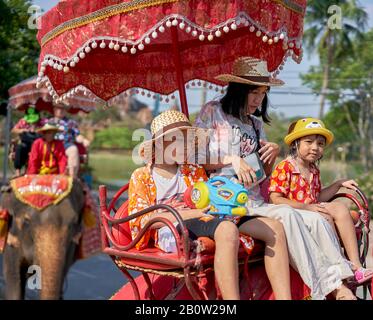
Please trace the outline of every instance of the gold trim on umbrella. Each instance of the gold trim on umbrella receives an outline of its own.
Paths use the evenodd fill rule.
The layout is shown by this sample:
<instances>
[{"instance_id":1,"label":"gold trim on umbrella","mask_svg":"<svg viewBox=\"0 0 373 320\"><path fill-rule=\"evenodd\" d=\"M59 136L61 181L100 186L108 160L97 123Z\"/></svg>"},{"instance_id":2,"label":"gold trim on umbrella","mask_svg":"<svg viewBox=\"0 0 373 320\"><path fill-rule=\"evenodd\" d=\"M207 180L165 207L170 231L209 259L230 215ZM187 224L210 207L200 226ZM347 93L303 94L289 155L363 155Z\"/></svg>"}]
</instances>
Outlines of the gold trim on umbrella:
<instances>
[{"instance_id":1,"label":"gold trim on umbrella","mask_svg":"<svg viewBox=\"0 0 373 320\"><path fill-rule=\"evenodd\" d=\"M304 15L304 8L300 5L291 0L270 0L277 3L278 3L283 6L290 10L302 15Z\"/></svg>"},{"instance_id":2,"label":"gold trim on umbrella","mask_svg":"<svg viewBox=\"0 0 373 320\"><path fill-rule=\"evenodd\" d=\"M65 22L55 28L44 35L41 41L42 48L45 44L66 31L81 27L90 23L105 19L118 14L128 13L129 12L146 8L153 6L162 5L168 3L173 3L181 1L179 0L135 0L133 1L110 6L104 8L94 12ZM271 0L286 8L299 14L304 15L304 9L302 6L291 0Z\"/></svg>"},{"instance_id":3,"label":"gold trim on umbrella","mask_svg":"<svg viewBox=\"0 0 373 320\"><path fill-rule=\"evenodd\" d=\"M64 32L68 30L74 29L88 24L94 22L108 18L112 16L146 8L159 5L178 2L180 0L134 0L134 1L123 3L116 5L109 6L87 15L77 18L68 21L58 26L54 29L49 32L42 38L41 42L41 46L43 46L48 42Z\"/></svg>"}]
</instances>

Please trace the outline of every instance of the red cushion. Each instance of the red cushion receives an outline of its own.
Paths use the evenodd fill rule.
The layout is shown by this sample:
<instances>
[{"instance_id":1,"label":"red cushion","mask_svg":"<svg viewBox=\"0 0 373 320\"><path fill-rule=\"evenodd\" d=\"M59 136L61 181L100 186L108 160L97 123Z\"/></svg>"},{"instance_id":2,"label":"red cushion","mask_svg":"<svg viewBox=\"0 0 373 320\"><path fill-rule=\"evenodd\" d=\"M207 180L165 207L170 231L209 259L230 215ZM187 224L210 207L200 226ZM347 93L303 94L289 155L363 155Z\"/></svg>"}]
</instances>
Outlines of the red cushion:
<instances>
[{"instance_id":1,"label":"red cushion","mask_svg":"<svg viewBox=\"0 0 373 320\"><path fill-rule=\"evenodd\" d=\"M112 227L112 234L115 241L120 245L127 245L132 241L129 223L127 222L128 223L117 224ZM128 199L118 210L114 216L115 219L119 219L124 218L128 216Z\"/></svg>"},{"instance_id":2,"label":"red cushion","mask_svg":"<svg viewBox=\"0 0 373 320\"><path fill-rule=\"evenodd\" d=\"M270 180L271 179L267 178L260 184L260 191L261 195L266 203L269 203L269 188Z\"/></svg>"},{"instance_id":3,"label":"red cushion","mask_svg":"<svg viewBox=\"0 0 373 320\"><path fill-rule=\"evenodd\" d=\"M140 251L135 248L131 248L128 252L136 255L140 259L132 258L120 258L121 261L126 264L148 269L163 270L171 270L176 269L175 266L169 265L165 265L158 263L144 261L141 257L149 256L155 258L165 258L176 261L180 260L177 253L166 253L157 248L148 248ZM112 235L117 244L122 245L127 245L132 241L129 224L128 222L112 226ZM201 259L201 263L206 264L213 264L214 258L215 245L214 241L206 237L200 237L198 240L200 241L203 248ZM114 214L115 219L120 219L128 216L128 201L126 201L117 211L115 215ZM263 255L264 246L263 242L255 240L255 245L252 257L258 257ZM244 249L240 247L239 257L244 258L246 254Z\"/></svg>"}]
</instances>

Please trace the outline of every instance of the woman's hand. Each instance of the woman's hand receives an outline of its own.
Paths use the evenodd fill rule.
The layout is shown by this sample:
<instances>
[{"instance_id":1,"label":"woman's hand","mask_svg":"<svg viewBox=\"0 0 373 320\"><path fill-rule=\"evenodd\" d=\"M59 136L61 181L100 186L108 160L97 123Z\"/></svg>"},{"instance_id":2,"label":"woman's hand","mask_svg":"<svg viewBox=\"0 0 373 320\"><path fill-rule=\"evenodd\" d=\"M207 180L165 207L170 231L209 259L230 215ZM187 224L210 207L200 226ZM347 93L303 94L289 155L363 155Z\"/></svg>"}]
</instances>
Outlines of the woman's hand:
<instances>
[{"instance_id":1,"label":"woman's hand","mask_svg":"<svg viewBox=\"0 0 373 320\"><path fill-rule=\"evenodd\" d=\"M353 180L349 180L345 181L342 180L341 185L341 187L343 187L356 191L356 187L358 187L358 183L357 182Z\"/></svg>"},{"instance_id":2,"label":"woman's hand","mask_svg":"<svg viewBox=\"0 0 373 320\"><path fill-rule=\"evenodd\" d=\"M254 184L257 180L255 172L246 162L245 160L238 156L232 156L232 165L235 172L238 178L239 182L244 184L245 188L250 188L252 184Z\"/></svg>"},{"instance_id":3,"label":"woman's hand","mask_svg":"<svg viewBox=\"0 0 373 320\"><path fill-rule=\"evenodd\" d=\"M269 163L274 163L275 159L276 159L280 152L280 148L278 144L271 142L267 142L263 140L260 140L261 148L259 151L260 156L261 154L260 160L263 161L264 164Z\"/></svg>"}]
</instances>

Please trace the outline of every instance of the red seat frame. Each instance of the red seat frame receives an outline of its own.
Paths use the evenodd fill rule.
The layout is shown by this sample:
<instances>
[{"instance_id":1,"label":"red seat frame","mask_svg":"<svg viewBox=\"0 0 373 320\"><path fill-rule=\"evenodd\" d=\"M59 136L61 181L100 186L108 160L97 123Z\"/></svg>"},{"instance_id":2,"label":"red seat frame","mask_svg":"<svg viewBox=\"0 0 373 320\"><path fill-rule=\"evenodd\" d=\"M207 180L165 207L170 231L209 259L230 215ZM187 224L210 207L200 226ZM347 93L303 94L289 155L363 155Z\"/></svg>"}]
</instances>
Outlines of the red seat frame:
<instances>
[{"instance_id":1,"label":"red seat frame","mask_svg":"<svg viewBox=\"0 0 373 320\"><path fill-rule=\"evenodd\" d=\"M123 204L119 210L115 209L115 204L124 192L128 191L128 184L119 190L107 207L107 192L105 186L100 186L99 190L100 200L103 252L109 254L112 258L114 262L129 280L135 293L136 300L140 297L137 286L133 278L129 273L127 269L131 269L141 271L148 285L148 290L152 290L150 281L147 273L154 273L158 274L163 271L166 272L176 272L181 273L188 289L191 295L194 299L207 299L207 293L202 290L200 283L207 272L212 271L211 267L214 258L214 254L210 252L202 253L196 255L191 248L193 245L189 239L188 231L181 217L177 211L171 207L166 205L158 205L148 208L128 217L127 202ZM141 239L144 234L154 223L161 223L170 228L176 240L177 249L177 253L166 253L156 248L151 248L139 251L135 247L137 242ZM180 233L175 227L173 223L166 219L158 217L147 223L136 238L132 240L129 228L129 221L150 212L159 209L163 209L169 212L173 215L180 226Z\"/></svg>"},{"instance_id":2,"label":"red seat frame","mask_svg":"<svg viewBox=\"0 0 373 320\"><path fill-rule=\"evenodd\" d=\"M128 202L124 203L118 210L115 206L118 200L128 189L128 185L124 185L115 195L107 207L107 191L105 186L100 186L99 190L101 218L103 252L107 253L128 279L131 284L136 299L140 299L139 289L128 270L136 270L141 272L147 284L150 293L152 296L152 288L148 273L165 274L176 272L182 276L191 295L195 299L208 299L208 294L201 284L206 278L206 273L213 270L212 266L214 257L213 250L202 251L197 255L191 249L193 245L189 239L188 232L182 219L178 212L170 206L164 205L158 205L148 208L130 216L128 214ZM168 226L176 239L177 253L166 253L156 248L150 248L139 251L135 248L136 244L155 222ZM356 192L363 202L359 201L355 195L340 193L334 196L330 201L340 198L348 198L359 208L360 220L356 226L361 260L364 266L368 252L370 212L367 199L359 188ZM136 238L132 240L129 225L129 221L157 209L163 209L168 211L174 216L181 227L179 232L169 220L158 217L147 223ZM248 269L249 257L242 249L239 255L243 264L245 277L248 277ZM256 242L255 252L263 256L263 247ZM216 287L216 297L220 296L219 291ZM366 288L372 287L370 284L366 284Z\"/></svg>"}]
</instances>

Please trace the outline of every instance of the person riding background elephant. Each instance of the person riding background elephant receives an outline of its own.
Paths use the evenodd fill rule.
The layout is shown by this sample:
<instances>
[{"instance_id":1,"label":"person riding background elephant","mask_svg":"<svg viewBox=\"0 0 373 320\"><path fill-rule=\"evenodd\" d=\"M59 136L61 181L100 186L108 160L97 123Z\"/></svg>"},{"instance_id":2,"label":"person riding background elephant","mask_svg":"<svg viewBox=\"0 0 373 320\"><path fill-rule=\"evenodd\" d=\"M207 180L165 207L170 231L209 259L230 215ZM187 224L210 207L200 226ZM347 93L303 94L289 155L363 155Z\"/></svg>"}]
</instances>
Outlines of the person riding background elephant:
<instances>
[{"instance_id":1,"label":"person riding background elephant","mask_svg":"<svg viewBox=\"0 0 373 320\"><path fill-rule=\"evenodd\" d=\"M39 112L34 105L30 105L27 109L23 118L21 118L13 128L11 132L19 136L19 142L15 146L14 150L10 156L14 162L14 166L16 171L15 176L20 176L22 168L27 165L28 157L31 147L33 143L39 136L36 130L43 126L47 120L41 117Z\"/></svg>"},{"instance_id":2,"label":"person riding background elephant","mask_svg":"<svg viewBox=\"0 0 373 320\"><path fill-rule=\"evenodd\" d=\"M66 170L67 162L64 145L61 141L55 139L56 134L61 131L58 126L51 121L49 121L41 128L37 130L37 133L41 134L40 138L36 139L32 145L31 150L29 154L29 158L27 170L27 174L39 174L43 175L48 174L65 174Z\"/></svg>"},{"instance_id":3,"label":"person riding background elephant","mask_svg":"<svg viewBox=\"0 0 373 320\"><path fill-rule=\"evenodd\" d=\"M60 106L55 106L53 110L54 116L51 120L59 127L60 131L55 136L56 140L62 141L64 145L65 150L68 162L67 165L68 174L73 177L77 177L79 173L80 165L80 154L78 146L78 140L84 142L85 147L89 145L89 143L81 134L79 129L78 124L75 120L67 118L66 115L66 109Z\"/></svg>"},{"instance_id":4,"label":"person riding background elephant","mask_svg":"<svg viewBox=\"0 0 373 320\"><path fill-rule=\"evenodd\" d=\"M69 267L79 258L86 258L99 252L101 248L98 211L97 206L87 186L81 181L76 178L74 173L67 168L68 161L65 152L64 143L56 138L57 133L63 131L53 120L49 121L36 131L42 136L34 141L29 156L27 175L10 180L10 187L3 188L0 206L8 211L9 225L4 252L3 266L6 285L6 299L23 299L25 295L25 287L28 275L28 268L33 265L39 266L41 271L41 278L40 299L57 299L62 297L62 286Z\"/></svg>"}]
</instances>

